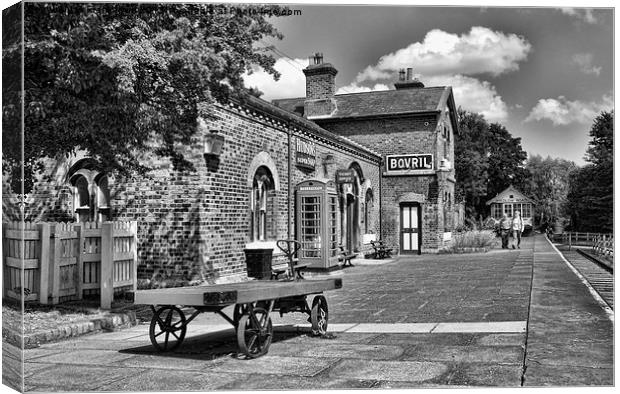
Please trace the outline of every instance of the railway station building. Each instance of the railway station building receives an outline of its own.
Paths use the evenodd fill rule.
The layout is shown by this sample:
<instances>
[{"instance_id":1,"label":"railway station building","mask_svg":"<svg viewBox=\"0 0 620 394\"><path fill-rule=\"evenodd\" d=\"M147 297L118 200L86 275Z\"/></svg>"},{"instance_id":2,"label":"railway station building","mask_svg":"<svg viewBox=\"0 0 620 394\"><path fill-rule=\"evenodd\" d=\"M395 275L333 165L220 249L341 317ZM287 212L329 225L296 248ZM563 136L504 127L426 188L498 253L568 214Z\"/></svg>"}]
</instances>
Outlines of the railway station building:
<instances>
[{"instance_id":1,"label":"railway station building","mask_svg":"<svg viewBox=\"0 0 620 394\"><path fill-rule=\"evenodd\" d=\"M314 268L328 270L339 268L338 255L340 245L361 256L371 252L370 240L381 239L398 254L438 252L448 241L459 216L454 199L454 134L458 132L454 100L450 87L427 87L403 71L395 84L395 90L339 95L335 94L336 69L316 54L306 69L306 97L269 102L245 93L241 99L215 105L215 120L198 120L198 130L192 143L182 148L183 155L195 165L196 172L181 173L174 171L169 160L145 157L141 160L153 170L145 177L121 178L102 172L94 159L80 155L61 161L52 161L25 201L24 219L31 222L50 221L94 222L137 220L138 260L138 279L148 281L180 280L177 284L231 281L246 274L246 250L272 249L274 262L283 262L285 258L275 244L278 239L296 239L303 245L298 258ZM16 206L16 195L4 193L4 220L12 220L10 206Z\"/></svg>"},{"instance_id":2,"label":"railway station building","mask_svg":"<svg viewBox=\"0 0 620 394\"><path fill-rule=\"evenodd\" d=\"M413 78L412 68L401 70L394 84L394 90L366 92L349 94L335 94L335 78L337 71L333 65L323 62L323 56L319 53L310 58L310 65L303 70L306 77L306 97L278 100L273 101L277 106L304 117L327 130L356 142L380 154L382 159L380 190L381 238L400 254L436 253L450 240L453 229L464 220L462 206L455 203L454 136L458 131L455 103L451 87L425 87L421 81Z\"/></svg>"}]
</instances>

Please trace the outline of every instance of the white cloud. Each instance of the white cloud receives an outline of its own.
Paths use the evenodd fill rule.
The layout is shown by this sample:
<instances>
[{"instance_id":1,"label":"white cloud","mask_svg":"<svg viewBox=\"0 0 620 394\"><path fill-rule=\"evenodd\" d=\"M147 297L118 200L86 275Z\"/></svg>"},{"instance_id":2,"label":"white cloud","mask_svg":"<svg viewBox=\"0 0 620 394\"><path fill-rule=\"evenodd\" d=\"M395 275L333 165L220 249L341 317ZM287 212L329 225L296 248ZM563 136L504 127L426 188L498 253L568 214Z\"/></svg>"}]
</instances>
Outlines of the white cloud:
<instances>
[{"instance_id":1,"label":"white cloud","mask_svg":"<svg viewBox=\"0 0 620 394\"><path fill-rule=\"evenodd\" d=\"M260 97L269 101L269 100L281 98L304 97L306 93L305 88L305 76L301 70L307 66L308 59L294 59L294 61L286 58L280 58L276 60L274 67L281 75L279 81L274 81L273 76L265 72L262 68L255 70L251 75L245 74L243 76L245 86L249 88L254 87L265 93Z\"/></svg>"},{"instance_id":2,"label":"white cloud","mask_svg":"<svg viewBox=\"0 0 620 394\"><path fill-rule=\"evenodd\" d=\"M520 62L525 60L531 50L531 45L525 38L479 26L472 27L468 33L460 35L449 33L436 29L429 31L421 42L415 42L406 47L381 57L376 65L368 67L357 76L357 82L381 79L394 78L398 70L402 68L413 67L416 72L426 75L441 75L458 74L469 75L486 73L495 76L508 72L518 70Z\"/></svg>"},{"instance_id":3,"label":"white cloud","mask_svg":"<svg viewBox=\"0 0 620 394\"><path fill-rule=\"evenodd\" d=\"M599 76L601 71L601 67L595 66L592 65L593 55L590 53L578 53L572 56L572 62L577 65L578 65L581 71L586 74L591 74Z\"/></svg>"},{"instance_id":4,"label":"white cloud","mask_svg":"<svg viewBox=\"0 0 620 394\"><path fill-rule=\"evenodd\" d=\"M380 83L375 84L372 88L370 87L358 85L355 81L349 85L344 87L339 88L336 92L336 94L358 93L363 92L377 91L381 91L390 90L390 88L388 85Z\"/></svg>"},{"instance_id":5,"label":"white cloud","mask_svg":"<svg viewBox=\"0 0 620 394\"><path fill-rule=\"evenodd\" d=\"M438 76L430 77L424 80L425 86L442 86L447 85L452 86L455 102L464 109L468 111L482 114L488 121L495 122L505 120L508 114L507 106L493 85L486 81L481 81L475 78L462 75L457 75L453 76Z\"/></svg>"},{"instance_id":6,"label":"white cloud","mask_svg":"<svg viewBox=\"0 0 620 394\"><path fill-rule=\"evenodd\" d=\"M555 126L575 123L590 124L601 111L607 110L613 107L613 99L611 95L604 95L601 101L597 102L592 101L588 102L578 101L580 100L570 101L565 96L560 96L556 99L552 98L540 99L530 112L525 121L540 121L544 119L550 120Z\"/></svg>"},{"instance_id":7,"label":"white cloud","mask_svg":"<svg viewBox=\"0 0 620 394\"><path fill-rule=\"evenodd\" d=\"M575 17L579 20L583 21L590 24L594 24L598 22L597 18L593 14L592 9L588 8L582 8L578 9L572 8L560 8L561 12L567 15Z\"/></svg>"}]
</instances>

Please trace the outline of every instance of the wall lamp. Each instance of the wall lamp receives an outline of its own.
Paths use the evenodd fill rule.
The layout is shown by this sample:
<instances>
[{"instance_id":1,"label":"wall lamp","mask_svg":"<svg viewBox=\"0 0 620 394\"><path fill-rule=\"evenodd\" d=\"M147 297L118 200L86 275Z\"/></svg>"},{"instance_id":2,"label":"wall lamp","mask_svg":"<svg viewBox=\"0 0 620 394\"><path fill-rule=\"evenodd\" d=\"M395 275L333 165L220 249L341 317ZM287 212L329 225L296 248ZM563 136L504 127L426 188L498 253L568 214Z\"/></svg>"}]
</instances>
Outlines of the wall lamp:
<instances>
[{"instance_id":1,"label":"wall lamp","mask_svg":"<svg viewBox=\"0 0 620 394\"><path fill-rule=\"evenodd\" d=\"M328 177L328 167L336 163L333 155L331 154L326 154L322 156L322 163L324 175L326 177Z\"/></svg>"},{"instance_id":2,"label":"wall lamp","mask_svg":"<svg viewBox=\"0 0 620 394\"><path fill-rule=\"evenodd\" d=\"M333 155L331 154L326 154L322 157L323 161L323 164L326 165L331 165L335 163L335 160Z\"/></svg>"},{"instance_id":3,"label":"wall lamp","mask_svg":"<svg viewBox=\"0 0 620 394\"><path fill-rule=\"evenodd\" d=\"M225 139L223 135L219 134L217 130L212 129L206 134L204 141L204 155L207 156L216 156L216 157L220 155L224 144Z\"/></svg>"}]
</instances>

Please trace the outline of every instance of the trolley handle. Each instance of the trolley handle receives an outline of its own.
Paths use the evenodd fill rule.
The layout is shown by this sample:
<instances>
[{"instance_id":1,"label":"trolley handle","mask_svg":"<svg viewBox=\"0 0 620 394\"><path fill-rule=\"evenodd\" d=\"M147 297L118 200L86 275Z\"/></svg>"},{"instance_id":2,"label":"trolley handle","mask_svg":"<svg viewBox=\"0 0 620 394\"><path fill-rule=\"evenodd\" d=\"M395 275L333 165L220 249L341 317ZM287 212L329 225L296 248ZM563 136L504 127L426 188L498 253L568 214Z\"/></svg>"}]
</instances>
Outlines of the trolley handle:
<instances>
[{"instance_id":1,"label":"trolley handle","mask_svg":"<svg viewBox=\"0 0 620 394\"><path fill-rule=\"evenodd\" d=\"M288 239L286 240L277 240L276 244L281 251L286 254L289 259L292 259L293 257L298 251L301 247L301 243L298 241L292 239Z\"/></svg>"}]
</instances>

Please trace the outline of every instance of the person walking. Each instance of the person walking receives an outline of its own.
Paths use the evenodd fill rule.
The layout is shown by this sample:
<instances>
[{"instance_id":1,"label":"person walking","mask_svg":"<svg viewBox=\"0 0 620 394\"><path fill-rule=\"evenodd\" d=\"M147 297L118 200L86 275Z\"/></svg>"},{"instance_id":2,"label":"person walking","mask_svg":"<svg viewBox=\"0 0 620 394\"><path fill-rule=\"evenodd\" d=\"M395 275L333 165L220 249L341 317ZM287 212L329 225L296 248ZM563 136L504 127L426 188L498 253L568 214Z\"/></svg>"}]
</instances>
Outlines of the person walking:
<instances>
[{"instance_id":1,"label":"person walking","mask_svg":"<svg viewBox=\"0 0 620 394\"><path fill-rule=\"evenodd\" d=\"M509 237L512 224L506 213L503 213L503 216L499 223L500 236L501 236L502 243L502 247L503 249L507 249L508 247Z\"/></svg>"},{"instance_id":2,"label":"person walking","mask_svg":"<svg viewBox=\"0 0 620 394\"><path fill-rule=\"evenodd\" d=\"M521 236L523 232L524 228L524 224L519 211L515 211L511 223L511 227L513 234L513 243L512 248L515 249L515 244L516 242L516 247L520 249Z\"/></svg>"}]
</instances>

